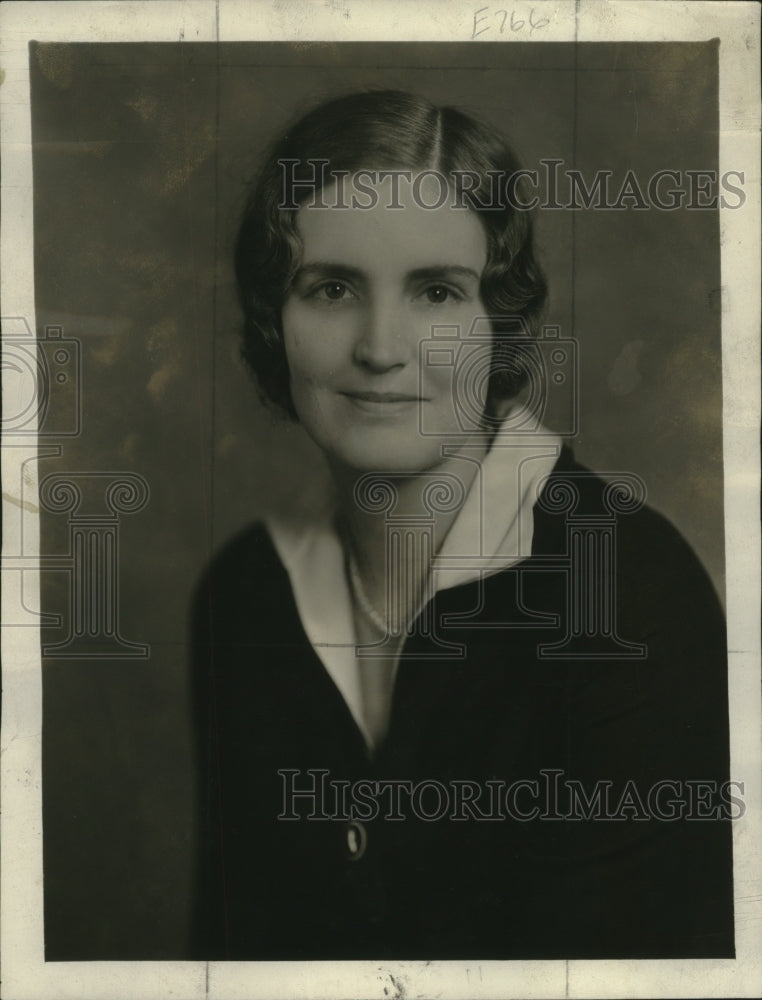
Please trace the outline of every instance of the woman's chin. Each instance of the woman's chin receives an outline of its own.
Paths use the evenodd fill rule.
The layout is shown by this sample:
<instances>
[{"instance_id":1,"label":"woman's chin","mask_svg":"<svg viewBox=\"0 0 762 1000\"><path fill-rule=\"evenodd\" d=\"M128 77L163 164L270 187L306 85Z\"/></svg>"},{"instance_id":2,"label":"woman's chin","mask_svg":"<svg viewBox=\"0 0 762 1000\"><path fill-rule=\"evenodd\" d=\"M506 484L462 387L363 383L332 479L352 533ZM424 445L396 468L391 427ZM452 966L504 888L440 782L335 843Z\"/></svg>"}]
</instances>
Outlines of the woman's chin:
<instances>
[{"instance_id":1,"label":"woman's chin","mask_svg":"<svg viewBox=\"0 0 762 1000\"><path fill-rule=\"evenodd\" d=\"M353 445L345 440L341 447L326 452L330 463L361 474L370 473L386 474L403 473L421 473L435 468L444 461L439 442L419 440L398 440L387 443L378 442Z\"/></svg>"}]
</instances>

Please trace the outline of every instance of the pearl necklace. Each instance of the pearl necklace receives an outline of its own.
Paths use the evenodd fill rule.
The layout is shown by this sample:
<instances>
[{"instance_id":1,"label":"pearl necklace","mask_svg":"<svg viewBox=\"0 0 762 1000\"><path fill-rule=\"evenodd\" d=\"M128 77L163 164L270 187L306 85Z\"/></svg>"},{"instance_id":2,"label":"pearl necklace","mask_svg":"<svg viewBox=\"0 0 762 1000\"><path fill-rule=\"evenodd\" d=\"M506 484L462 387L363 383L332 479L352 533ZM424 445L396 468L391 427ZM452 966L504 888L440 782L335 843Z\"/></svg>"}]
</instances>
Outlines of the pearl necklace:
<instances>
[{"instance_id":1,"label":"pearl necklace","mask_svg":"<svg viewBox=\"0 0 762 1000\"><path fill-rule=\"evenodd\" d=\"M387 618L379 613L370 600L366 591L351 547L347 546L348 565L353 594L366 617L380 632L386 634L389 630L389 623Z\"/></svg>"},{"instance_id":2,"label":"pearl necklace","mask_svg":"<svg viewBox=\"0 0 762 1000\"><path fill-rule=\"evenodd\" d=\"M347 544L346 548L349 573L352 594L357 604L367 620L382 634L387 635L391 633L389 618L379 612L370 599L363 583L360 571L350 544ZM402 643L409 625L415 616L408 613L404 620L400 623L401 627L397 639ZM423 599L422 604L427 603Z\"/></svg>"}]
</instances>

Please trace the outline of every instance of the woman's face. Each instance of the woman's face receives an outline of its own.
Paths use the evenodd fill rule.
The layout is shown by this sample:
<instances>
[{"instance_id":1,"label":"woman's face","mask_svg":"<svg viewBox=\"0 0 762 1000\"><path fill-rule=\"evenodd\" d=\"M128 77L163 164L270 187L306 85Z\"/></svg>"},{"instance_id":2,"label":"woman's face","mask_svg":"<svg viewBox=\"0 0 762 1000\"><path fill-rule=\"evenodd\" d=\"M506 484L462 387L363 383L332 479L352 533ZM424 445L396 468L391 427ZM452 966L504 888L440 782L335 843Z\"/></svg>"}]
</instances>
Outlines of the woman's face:
<instances>
[{"instance_id":1,"label":"woman's face","mask_svg":"<svg viewBox=\"0 0 762 1000\"><path fill-rule=\"evenodd\" d=\"M451 199L431 210L413 199L410 187L401 186L399 198L402 208L388 208L389 196L380 187L375 208L300 207L297 223L304 250L299 268L282 310L282 323L294 405L302 425L335 465L359 471L423 471L442 463L442 445L460 445L468 438L459 421L453 381L454 360L461 366L470 352L480 352L484 384L489 363L489 328L480 294L480 278L487 259L487 236L477 216L469 210L451 207ZM439 331L431 353L420 345L432 338L432 327L451 327L444 338ZM439 189L428 192L424 183L419 201L435 205ZM481 343L463 343L478 318ZM335 204L334 191L326 189L325 204Z\"/></svg>"}]
</instances>

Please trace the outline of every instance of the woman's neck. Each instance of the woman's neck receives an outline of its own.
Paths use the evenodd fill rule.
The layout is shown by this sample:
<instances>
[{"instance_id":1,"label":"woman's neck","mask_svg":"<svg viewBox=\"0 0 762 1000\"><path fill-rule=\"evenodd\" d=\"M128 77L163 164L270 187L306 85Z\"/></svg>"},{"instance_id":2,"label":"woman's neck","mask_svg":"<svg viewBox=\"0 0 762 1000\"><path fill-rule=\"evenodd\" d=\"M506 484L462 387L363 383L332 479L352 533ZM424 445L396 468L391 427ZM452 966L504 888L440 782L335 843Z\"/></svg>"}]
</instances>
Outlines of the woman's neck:
<instances>
[{"instance_id":1,"label":"woman's neck","mask_svg":"<svg viewBox=\"0 0 762 1000\"><path fill-rule=\"evenodd\" d=\"M389 583L396 594L401 589L410 596L408 614L413 612L428 578L431 558L439 551L450 528L456 519L487 448L471 447L446 458L436 467L420 473L362 473L344 468L332 468L338 498L339 528L344 546L359 578L363 594L382 617L388 617L387 597Z\"/></svg>"}]
</instances>

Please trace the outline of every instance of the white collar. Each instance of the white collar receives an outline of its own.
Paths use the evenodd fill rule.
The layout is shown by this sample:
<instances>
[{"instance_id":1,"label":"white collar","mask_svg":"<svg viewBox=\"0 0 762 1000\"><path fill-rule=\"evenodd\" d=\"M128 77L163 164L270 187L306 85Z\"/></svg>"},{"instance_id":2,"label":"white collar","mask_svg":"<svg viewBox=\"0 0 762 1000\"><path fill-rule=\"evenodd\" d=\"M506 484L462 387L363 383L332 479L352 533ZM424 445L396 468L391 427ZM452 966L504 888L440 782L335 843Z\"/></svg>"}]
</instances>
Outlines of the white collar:
<instances>
[{"instance_id":1,"label":"white collar","mask_svg":"<svg viewBox=\"0 0 762 1000\"><path fill-rule=\"evenodd\" d=\"M533 507L543 483L556 464L562 443L559 436L541 428L530 434L499 430L486 457L481 461L464 502L447 534L435 564L432 582L433 594L499 571L530 556L533 534ZM332 492L328 489L306 517L293 519L281 514L268 517L266 523L270 536L290 579L295 601L306 635L344 699L368 745L372 743L364 722L350 591L346 578L344 552L334 525L335 503ZM476 567L473 556L482 557Z\"/></svg>"}]
</instances>

